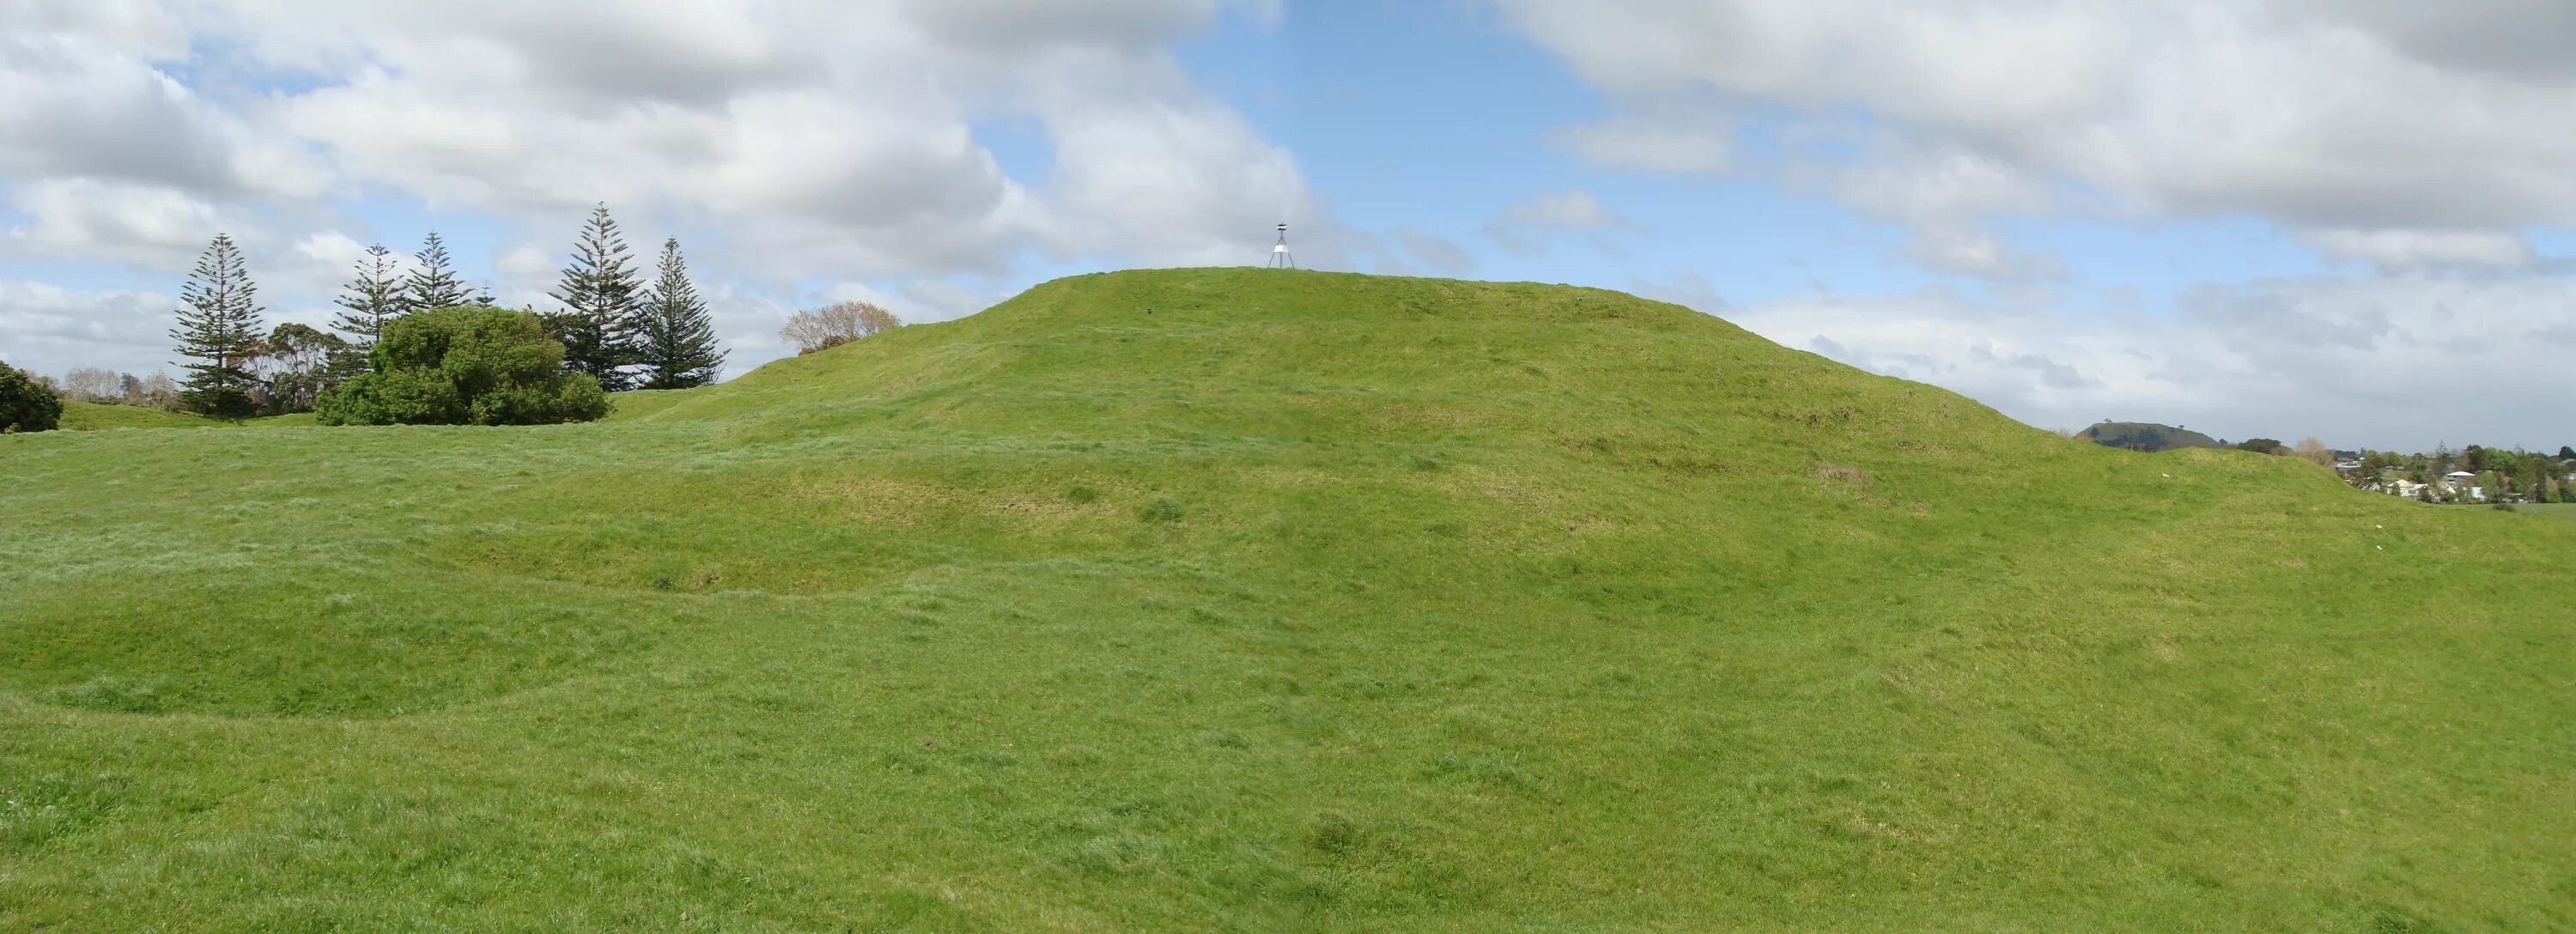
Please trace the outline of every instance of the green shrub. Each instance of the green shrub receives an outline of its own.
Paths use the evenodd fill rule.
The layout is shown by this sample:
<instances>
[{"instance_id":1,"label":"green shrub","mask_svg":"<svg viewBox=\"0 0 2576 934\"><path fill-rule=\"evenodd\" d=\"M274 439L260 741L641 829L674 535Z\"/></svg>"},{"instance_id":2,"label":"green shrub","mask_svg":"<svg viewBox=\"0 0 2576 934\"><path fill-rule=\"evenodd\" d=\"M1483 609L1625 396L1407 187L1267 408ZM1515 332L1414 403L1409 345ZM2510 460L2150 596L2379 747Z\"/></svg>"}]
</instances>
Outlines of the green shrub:
<instances>
[{"instance_id":1,"label":"green shrub","mask_svg":"<svg viewBox=\"0 0 2576 934\"><path fill-rule=\"evenodd\" d=\"M424 310L387 323L369 358L372 370L321 396L314 411L323 425L442 424L543 424L600 419L610 405L596 377L563 369L564 347L547 335L535 314L490 307L456 307Z\"/></svg>"},{"instance_id":2,"label":"green shrub","mask_svg":"<svg viewBox=\"0 0 2576 934\"><path fill-rule=\"evenodd\" d=\"M61 402L52 391L30 375L0 363L0 434L54 430L57 426L61 412Z\"/></svg>"}]
</instances>

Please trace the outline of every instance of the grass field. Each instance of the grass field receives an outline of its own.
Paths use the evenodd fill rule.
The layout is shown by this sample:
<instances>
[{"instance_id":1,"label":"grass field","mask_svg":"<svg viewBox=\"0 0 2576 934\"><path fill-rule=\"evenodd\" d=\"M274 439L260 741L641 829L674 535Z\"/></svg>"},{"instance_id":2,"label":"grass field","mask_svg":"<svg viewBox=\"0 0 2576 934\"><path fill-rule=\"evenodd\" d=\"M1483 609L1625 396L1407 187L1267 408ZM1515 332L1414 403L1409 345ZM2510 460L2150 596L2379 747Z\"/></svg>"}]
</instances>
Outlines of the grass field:
<instances>
[{"instance_id":1,"label":"grass field","mask_svg":"<svg viewBox=\"0 0 2576 934\"><path fill-rule=\"evenodd\" d=\"M956 323L910 327L694 391L627 395L606 423L542 428L248 428L216 432L59 432L0 439L0 929L216 931L1044 931L2542 930L2576 928L2575 524L2360 494L2300 461L2219 450L2140 455L2054 438L1942 390L1863 374L1675 307L1582 288L1194 269L1073 277Z\"/></svg>"},{"instance_id":2,"label":"grass field","mask_svg":"<svg viewBox=\"0 0 2576 934\"><path fill-rule=\"evenodd\" d=\"M2576 519L2576 503L2549 503L2547 504L2522 504L2515 507L2517 512L2562 518Z\"/></svg>"},{"instance_id":3,"label":"grass field","mask_svg":"<svg viewBox=\"0 0 2576 934\"><path fill-rule=\"evenodd\" d=\"M261 417L234 422L181 412L173 412L138 406L93 403L65 400L59 429L74 431L99 431L123 428L183 428L312 426L318 424L311 412Z\"/></svg>"},{"instance_id":4,"label":"grass field","mask_svg":"<svg viewBox=\"0 0 2576 934\"><path fill-rule=\"evenodd\" d=\"M192 414L172 412L139 406L101 404L66 400L63 405L59 427L64 430L89 431L122 428L196 428L225 426L229 423Z\"/></svg>"}]
</instances>

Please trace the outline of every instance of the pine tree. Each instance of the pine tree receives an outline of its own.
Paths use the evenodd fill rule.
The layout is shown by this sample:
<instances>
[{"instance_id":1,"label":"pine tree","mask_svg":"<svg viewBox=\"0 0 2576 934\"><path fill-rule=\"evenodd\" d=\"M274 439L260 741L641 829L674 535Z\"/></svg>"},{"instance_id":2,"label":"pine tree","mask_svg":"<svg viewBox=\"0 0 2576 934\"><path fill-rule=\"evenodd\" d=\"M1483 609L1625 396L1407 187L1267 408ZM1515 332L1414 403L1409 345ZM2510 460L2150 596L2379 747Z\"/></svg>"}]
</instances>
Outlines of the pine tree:
<instances>
[{"instance_id":1,"label":"pine tree","mask_svg":"<svg viewBox=\"0 0 2576 934\"><path fill-rule=\"evenodd\" d=\"M431 308L463 306L468 303L471 293L453 271L450 258L439 235L433 231L426 236L423 249L414 255L420 266L406 277L403 295L404 313Z\"/></svg>"},{"instance_id":2,"label":"pine tree","mask_svg":"<svg viewBox=\"0 0 2576 934\"><path fill-rule=\"evenodd\" d=\"M624 368L635 361L634 339L644 292L639 273L628 266L628 248L603 202L594 211L580 235L572 264L563 269L559 290L551 295L570 309L566 313L549 317L549 325L566 349L566 367L591 374L611 392L629 388L632 382Z\"/></svg>"},{"instance_id":3,"label":"pine tree","mask_svg":"<svg viewBox=\"0 0 2576 934\"><path fill-rule=\"evenodd\" d=\"M403 313L406 303L405 290L388 249L379 244L368 248L366 258L358 261L356 278L345 286L346 292L334 301L347 310L338 314L331 327L351 336L353 345L362 352L378 339L385 324Z\"/></svg>"},{"instance_id":4,"label":"pine tree","mask_svg":"<svg viewBox=\"0 0 2576 934\"><path fill-rule=\"evenodd\" d=\"M637 361L644 366L642 389L681 389L710 384L719 376L726 354L718 344L707 305L694 293L676 238L667 238L659 263L659 275L644 302L636 340Z\"/></svg>"},{"instance_id":5,"label":"pine tree","mask_svg":"<svg viewBox=\"0 0 2576 934\"><path fill-rule=\"evenodd\" d=\"M263 332L260 319L261 308L254 303L256 287L248 278L242 255L227 235L217 235L202 256L181 295L187 306L177 312L179 326L169 333L179 342L178 353L200 362L183 365L189 372L181 397L190 408L203 414L229 418L247 417L256 407L250 390L259 383L249 369L250 359L258 352Z\"/></svg>"}]
</instances>

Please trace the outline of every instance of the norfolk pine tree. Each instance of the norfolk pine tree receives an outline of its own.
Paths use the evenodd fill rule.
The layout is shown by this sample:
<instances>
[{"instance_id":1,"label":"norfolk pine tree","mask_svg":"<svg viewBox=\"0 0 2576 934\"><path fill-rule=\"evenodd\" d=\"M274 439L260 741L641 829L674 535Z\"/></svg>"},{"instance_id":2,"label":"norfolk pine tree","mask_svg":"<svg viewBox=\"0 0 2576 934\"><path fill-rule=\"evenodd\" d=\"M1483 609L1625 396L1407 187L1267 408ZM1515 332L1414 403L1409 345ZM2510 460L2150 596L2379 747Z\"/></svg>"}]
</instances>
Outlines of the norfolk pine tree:
<instances>
[{"instance_id":1,"label":"norfolk pine tree","mask_svg":"<svg viewBox=\"0 0 2576 934\"><path fill-rule=\"evenodd\" d=\"M566 313L549 316L548 324L565 348L566 366L593 375L610 392L629 388L633 383L623 368L635 361L634 337L645 291L638 272L628 266L628 248L604 203L597 205L581 233L572 263L563 269L559 291L550 294L569 308Z\"/></svg>"},{"instance_id":2,"label":"norfolk pine tree","mask_svg":"<svg viewBox=\"0 0 2576 934\"><path fill-rule=\"evenodd\" d=\"M331 327L351 336L352 345L362 352L378 339L385 324L403 313L406 304L404 284L398 275L388 249L381 245L368 247L366 258L358 261L356 278L345 286L346 292L334 301L346 310L338 314Z\"/></svg>"},{"instance_id":3,"label":"norfolk pine tree","mask_svg":"<svg viewBox=\"0 0 2576 934\"><path fill-rule=\"evenodd\" d=\"M183 292L184 307L177 312L179 326L169 333L179 342L178 353L199 362L182 365L189 371L181 396L190 408L202 414L238 419L252 414L256 405L249 391L259 383L248 367L250 359L257 353L263 332L260 319L261 308L254 303L256 287L248 278L241 253L227 235L218 234L203 253Z\"/></svg>"},{"instance_id":4,"label":"norfolk pine tree","mask_svg":"<svg viewBox=\"0 0 2576 934\"><path fill-rule=\"evenodd\" d=\"M718 343L707 307L694 293L676 238L668 238L659 260L659 275L645 301L636 340L637 361L643 365L641 389L683 389L710 384L717 379L726 355Z\"/></svg>"},{"instance_id":5,"label":"norfolk pine tree","mask_svg":"<svg viewBox=\"0 0 2576 934\"><path fill-rule=\"evenodd\" d=\"M426 236L424 246L415 256L420 266L406 277L403 292L403 312L408 313L431 308L452 307L468 305L472 293L454 273L449 256L439 235L432 231Z\"/></svg>"}]
</instances>

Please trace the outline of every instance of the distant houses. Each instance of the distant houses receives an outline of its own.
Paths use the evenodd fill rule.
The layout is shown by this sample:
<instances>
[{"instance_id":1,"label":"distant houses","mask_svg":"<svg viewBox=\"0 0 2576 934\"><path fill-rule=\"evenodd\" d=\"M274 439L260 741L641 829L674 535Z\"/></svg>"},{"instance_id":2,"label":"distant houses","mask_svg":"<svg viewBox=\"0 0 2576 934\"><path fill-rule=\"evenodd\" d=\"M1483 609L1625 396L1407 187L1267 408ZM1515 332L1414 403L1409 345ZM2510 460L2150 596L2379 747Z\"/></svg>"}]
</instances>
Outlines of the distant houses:
<instances>
[{"instance_id":1,"label":"distant houses","mask_svg":"<svg viewBox=\"0 0 2576 934\"><path fill-rule=\"evenodd\" d=\"M2485 489L2477 485L2478 477L2477 473L2466 471L2454 471L2443 476L2442 490L2455 494L2460 499L2465 501L2484 502L2487 498Z\"/></svg>"},{"instance_id":2,"label":"distant houses","mask_svg":"<svg viewBox=\"0 0 2576 934\"><path fill-rule=\"evenodd\" d=\"M2443 475L2434 482L2416 482L2390 470L2375 476L2359 476L2361 465L2357 463L2337 463L2337 468L2354 487L2367 491L2384 493L2408 499L2445 499L2463 502L2487 502L2490 492L2478 483L2478 475L2468 471L2456 471Z\"/></svg>"}]
</instances>

